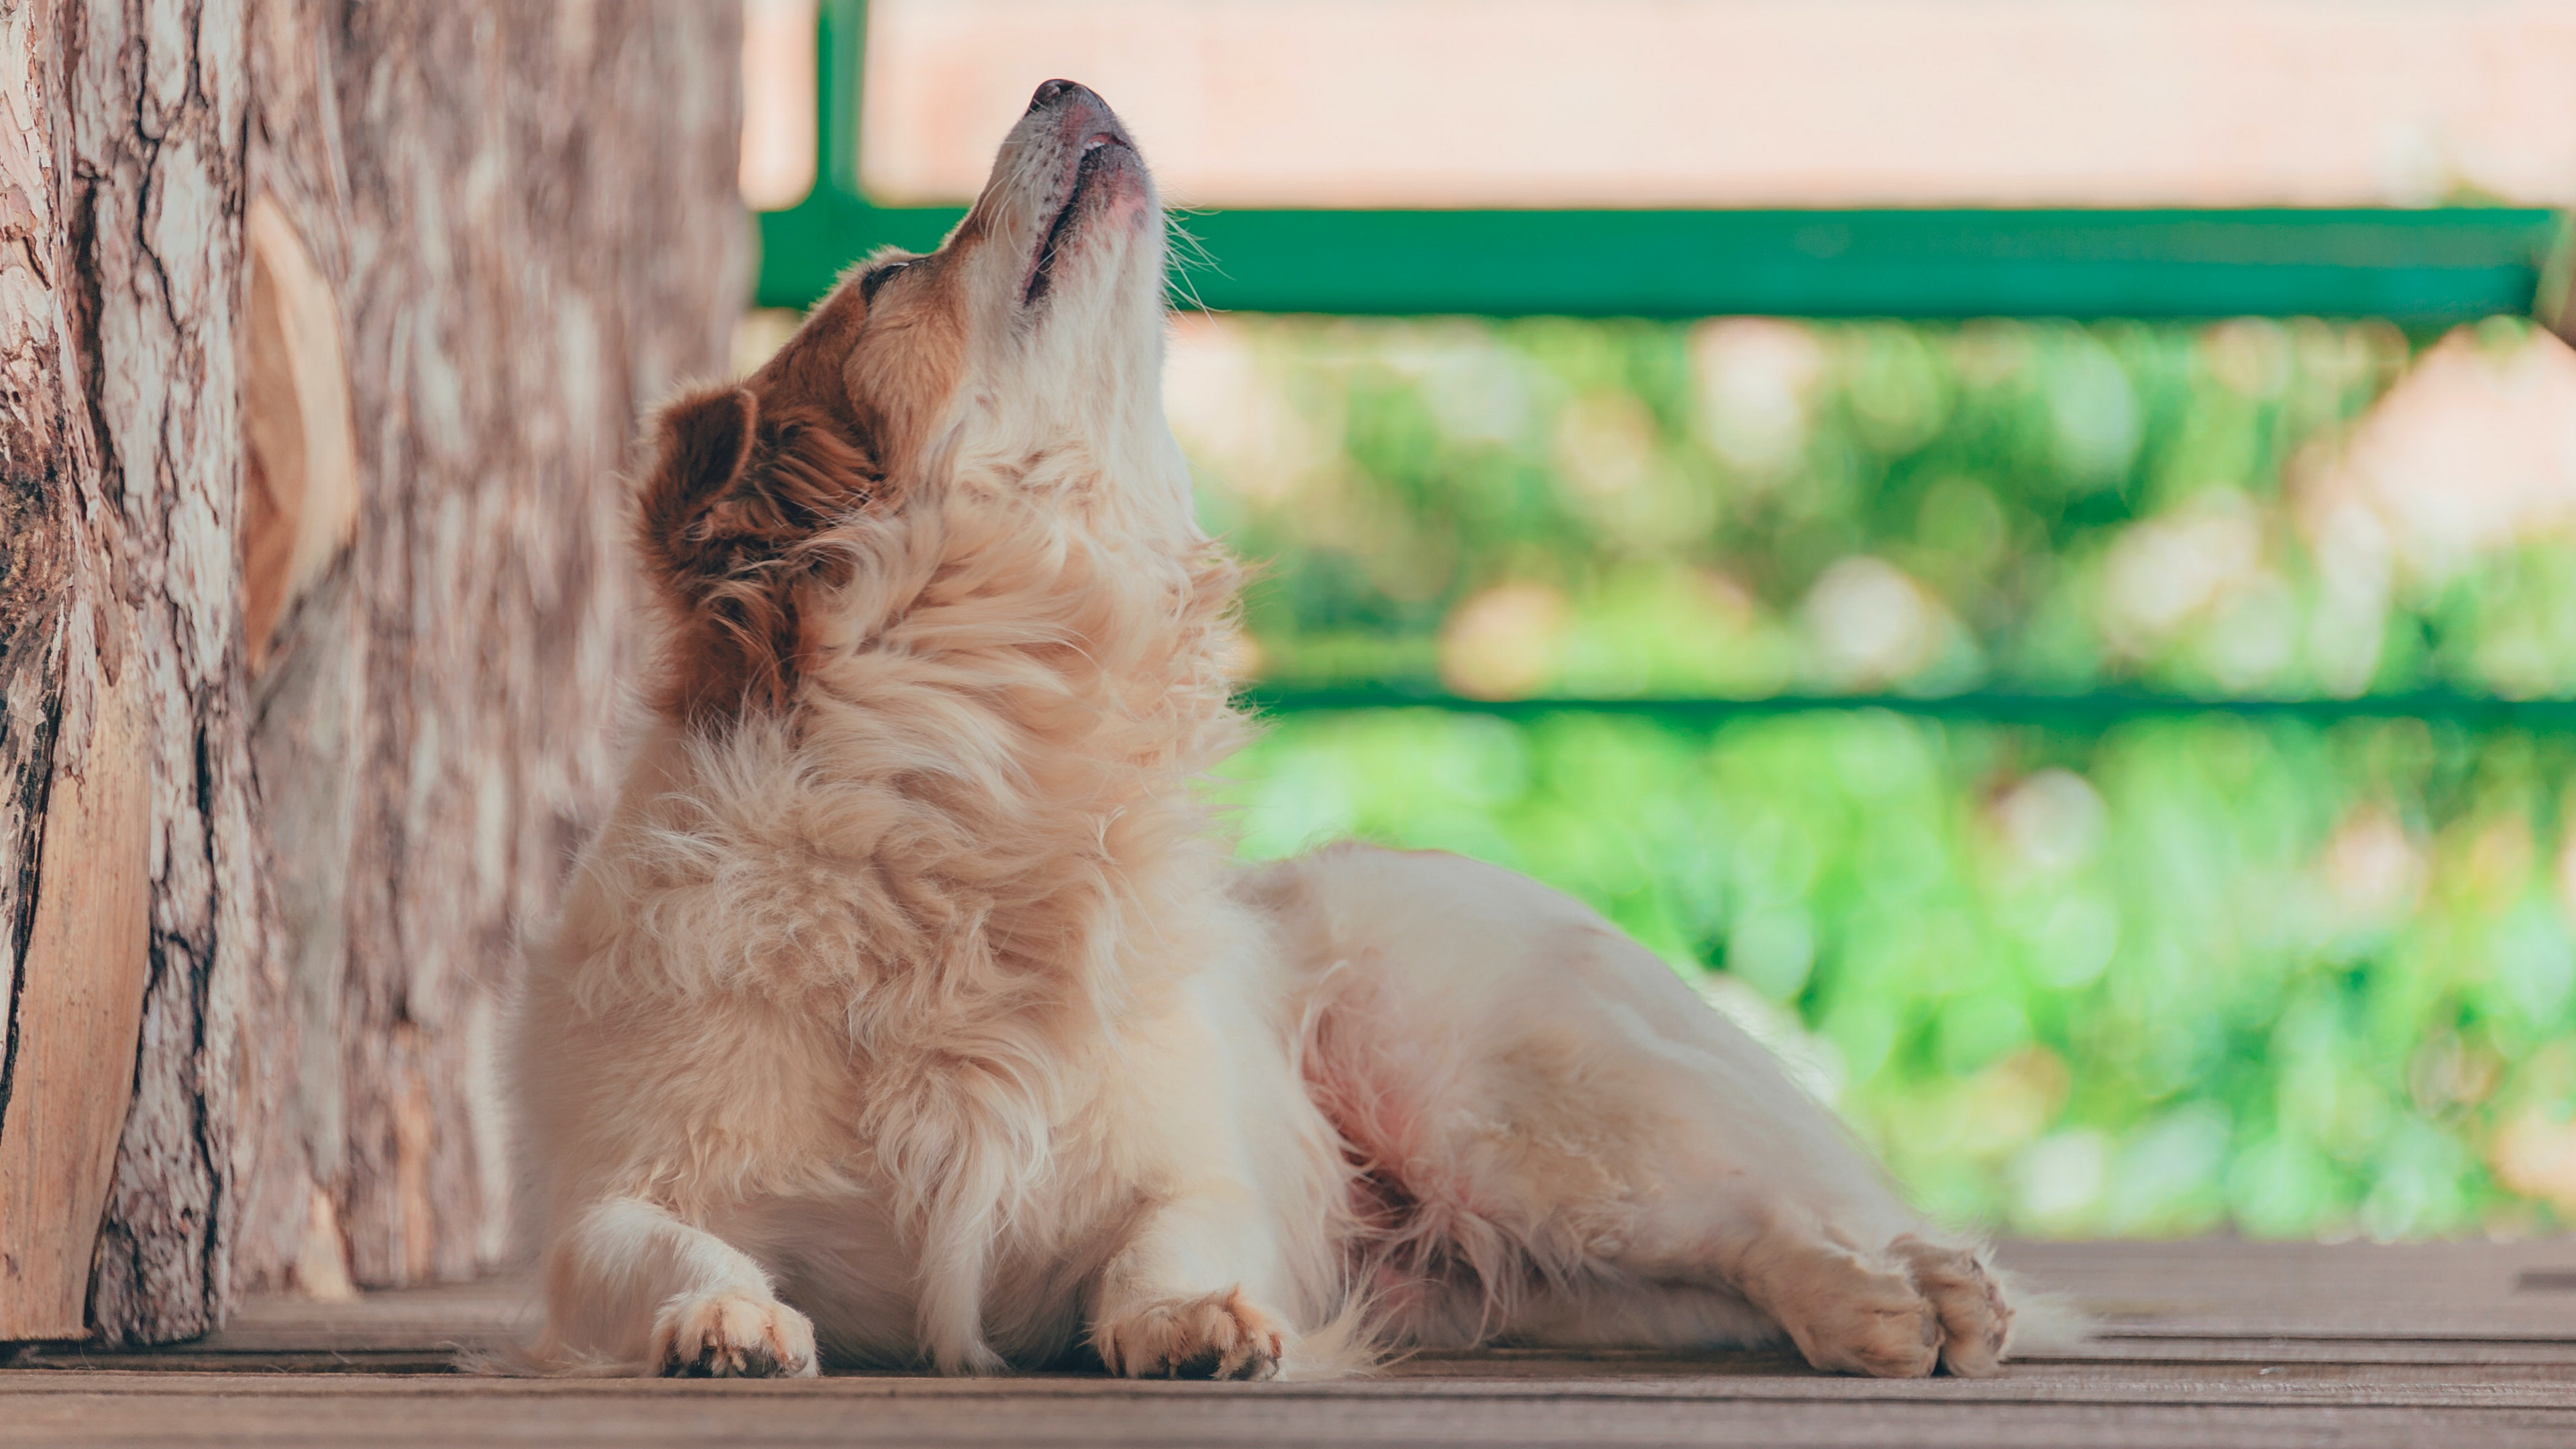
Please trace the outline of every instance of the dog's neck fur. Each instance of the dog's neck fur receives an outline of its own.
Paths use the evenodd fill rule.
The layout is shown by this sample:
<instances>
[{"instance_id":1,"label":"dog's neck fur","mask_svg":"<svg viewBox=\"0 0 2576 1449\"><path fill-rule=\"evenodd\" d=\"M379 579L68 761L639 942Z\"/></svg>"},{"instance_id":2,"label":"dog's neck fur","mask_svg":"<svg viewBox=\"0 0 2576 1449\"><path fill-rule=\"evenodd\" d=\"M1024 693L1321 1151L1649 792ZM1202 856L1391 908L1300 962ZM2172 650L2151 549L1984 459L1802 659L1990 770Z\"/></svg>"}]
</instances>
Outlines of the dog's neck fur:
<instances>
[{"instance_id":1,"label":"dog's neck fur","mask_svg":"<svg viewBox=\"0 0 2576 1449\"><path fill-rule=\"evenodd\" d=\"M1243 725L1230 706L1222 646L1238 573L1224 554L1188 528L1154 538L1120 515L1138 492L1131 480L1103 476L1081 448L1062 448L1030 464L984 465L961 449L958 470L882 524L862 517L842 530L858 564L822 611L822 638L790 720L804 755L839 781L904 795L931 827L903 853L908 872L953 894L1006 968L1095 976L1099 989L1120 978L1100 952L1125 935L1142 903L1113 897L1153 879L1158 855L1204 853L1208 822L1189 782L1239 744Z\"/></svg>"}]
</instances>

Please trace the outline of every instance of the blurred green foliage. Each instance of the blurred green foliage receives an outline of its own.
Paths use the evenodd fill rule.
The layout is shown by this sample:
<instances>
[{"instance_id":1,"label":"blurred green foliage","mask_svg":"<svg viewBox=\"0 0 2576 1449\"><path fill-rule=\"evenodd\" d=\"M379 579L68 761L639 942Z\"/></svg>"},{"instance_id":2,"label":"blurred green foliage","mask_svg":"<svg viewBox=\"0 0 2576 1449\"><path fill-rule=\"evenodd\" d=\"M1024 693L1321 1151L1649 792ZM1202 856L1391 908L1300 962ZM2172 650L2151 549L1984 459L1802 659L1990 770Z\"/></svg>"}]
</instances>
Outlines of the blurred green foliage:
<instances>
[{"instance_id":1,"label":"blurred green foliage","mask_svg":"<svg viewBox=\"0 0 2576 1449\"><path fill-rule=\"evenodd\" d=\"M1284 718L1232 771L1247 852L1273 856L1342 834L1459 851L1524 869L1602 908L1774 1045L1873 1140L1924 1204L1947 1217L2037 1234L2422 1234L2548 1228L2576 1209L2576 852L2563 819L2576 740L2405 722L2145 718L2089 731L1945 724L1861 710L1747 719L1702 729L1570 713L1529 722L1409 710ZM2269 696L2447 687L2531 695L2576 688L2576 571L2563 544L2512 535L2465 558L2421 555L2356 456L2356 422L2409 366L2407 341L2381 328L2241 323L2203 329L2018 324L1375 323L1273 319L1198 325L1177 347L1171 399L1212 523L1269 570L1248 611L1256 668L1274 683L1445 680L1467 694L1760 694L1788 689L2153 688ZM2507 352L2527 339L2511 328L2472 345Z\"/></svg>"},{"instance_id":2,"label":"blurred green foliage","mask_svg":"<svg viewBox=\"0 0 2576 1449\"><path fill-rule=\"evenodd\" d=\"M1183 339L1174 421L1204 470L1209 521L1267 567L1247 617L1266 678L1294 684L1448 676L1467 692L1758 695L1786 689L2006 687L2070 692L2118 684L2210 694L2353 694L2443 686L2527 696L2576 692L2576 549L2511 547L2465 571L2420 526L2452 479L2400 477L2345 456L2351 425L2409 364L2408 340L2387 326L2241 321L2203 329L1994 321L1953 325L1520 321L1504 323L1257 319L1202 325ZM1480 594L1528 645L1520 672L1489 682L1475 677ZM2509 320L2472 345L2505 355L2531 340Z\"/></svg>"}]
</instances>

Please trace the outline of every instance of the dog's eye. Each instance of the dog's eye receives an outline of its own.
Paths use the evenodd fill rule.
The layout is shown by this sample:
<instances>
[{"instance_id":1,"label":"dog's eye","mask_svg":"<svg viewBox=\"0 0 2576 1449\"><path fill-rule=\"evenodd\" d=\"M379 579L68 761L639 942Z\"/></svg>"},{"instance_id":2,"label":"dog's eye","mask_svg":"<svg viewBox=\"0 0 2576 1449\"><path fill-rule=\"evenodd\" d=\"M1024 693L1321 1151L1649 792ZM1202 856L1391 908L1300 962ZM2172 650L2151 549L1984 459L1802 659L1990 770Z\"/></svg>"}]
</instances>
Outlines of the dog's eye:
<instances>
[{"instance_id":1,"label":"dog's eye","mask_svg":"<svg viewBox=\"0 0 2576 1449\"><path fill-rule=\"evenodd\" d=\"M879 289L896 274L912 264L909 259L887 263L872 269L861 278L860 287L863 302L871 302Z\"/></svg>"}]
</instances>

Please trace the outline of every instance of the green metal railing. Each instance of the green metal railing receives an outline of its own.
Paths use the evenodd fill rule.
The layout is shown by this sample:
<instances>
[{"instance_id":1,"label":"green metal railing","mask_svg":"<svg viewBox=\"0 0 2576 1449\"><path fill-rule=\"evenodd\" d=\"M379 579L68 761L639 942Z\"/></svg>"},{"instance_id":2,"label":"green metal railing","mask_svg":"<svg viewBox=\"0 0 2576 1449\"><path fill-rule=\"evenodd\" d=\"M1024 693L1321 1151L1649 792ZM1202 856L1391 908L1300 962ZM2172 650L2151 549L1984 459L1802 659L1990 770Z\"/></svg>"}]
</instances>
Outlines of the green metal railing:
<instances>
[{"instance_id":1,"label":"green metal railing","mask_svg":"<svg viewBox=\"0 0 2576 1449\"><path fill-rule=\"evenodd\" d=\"M2321 724L2352 720L2418 719L2483 729L2506 728L2576 732L2576 699L2515 700L2443 690L2336 698L2206 698L2117 689L2065 694L1986 690L1937 695L1777 695L1742 698L1615 697L1486 699L1384 685L1288 690L1259 685L1243 692L1242 701L1263 713L1307 713L1429 708L1523 720L1568 712L1653 718L1670 724L1707 726L1744 718L1865 709L1937 720L2048 726L2081 731L2136 718L2217 714L2251 719L2290 718Z\"/></svg>"},{"instance_id":2,"label":"green metal railing","mask_svg":"<svg viewBox=\"0 0 2576 1449\"><path fill-rule=\"evenodd\" d=\"M1212 260L1175 293L1211 310L1394 315L1434 314L1689 317L1716 315L2210 319L2236 316L2382 318L2421 332L2495 316L2551 313L2570 285L2571 232L2558 213L2528 207L2435 208L1692 210L1403 210L1237 209L1191 214L1183 222ZM1517 717L1576 710L1702 723L1743 715L1872 708L1928 717L2080 727L2147 715L2213 712L2316 720L2411 717L2486 727L2576 728L2576 700L2507 701L2446 691L2348 699L2208 699L2138 693L1804 696L1757 699L1559 699L1495 702L1397 685L1359 689L1251 689L1246 699L1274 712L1430 707ZM794 208L760 214L759 304L803 308L823 296L847 267L881 245L931 250L964 213L958 206L879 206L864 195L859 176L859 122L866 35L865 0L823 0L818 31L817 174L811 193Z\"/></svg>"}]
</instances>

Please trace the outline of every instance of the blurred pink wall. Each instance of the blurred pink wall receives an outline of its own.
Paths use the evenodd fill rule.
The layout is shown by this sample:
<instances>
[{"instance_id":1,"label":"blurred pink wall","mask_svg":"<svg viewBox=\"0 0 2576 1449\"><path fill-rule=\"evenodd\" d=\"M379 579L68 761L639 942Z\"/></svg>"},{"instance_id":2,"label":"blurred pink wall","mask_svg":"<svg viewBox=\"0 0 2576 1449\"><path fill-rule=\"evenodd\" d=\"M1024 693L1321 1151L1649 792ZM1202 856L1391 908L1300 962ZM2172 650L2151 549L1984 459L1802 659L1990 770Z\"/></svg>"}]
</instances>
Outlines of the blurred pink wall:
<instances>
[{"instance_id":1,"label":"blurred pink wall","mask_svg":"<svg viewBox=\"0 0 2576 1449\"><path fill-rule=\"evenodd\" d=\"M963 199L980 183L994 146L1038 81L1061 74L1093 84L1131 121L1173 200L1204 204L1439 205L1942 203L2424 203L2468 188L2528 203L2576 200L2576 0L1370 0L873 0L864 117L866 184L887 199Z\"/></svg>"}]
</instances>

